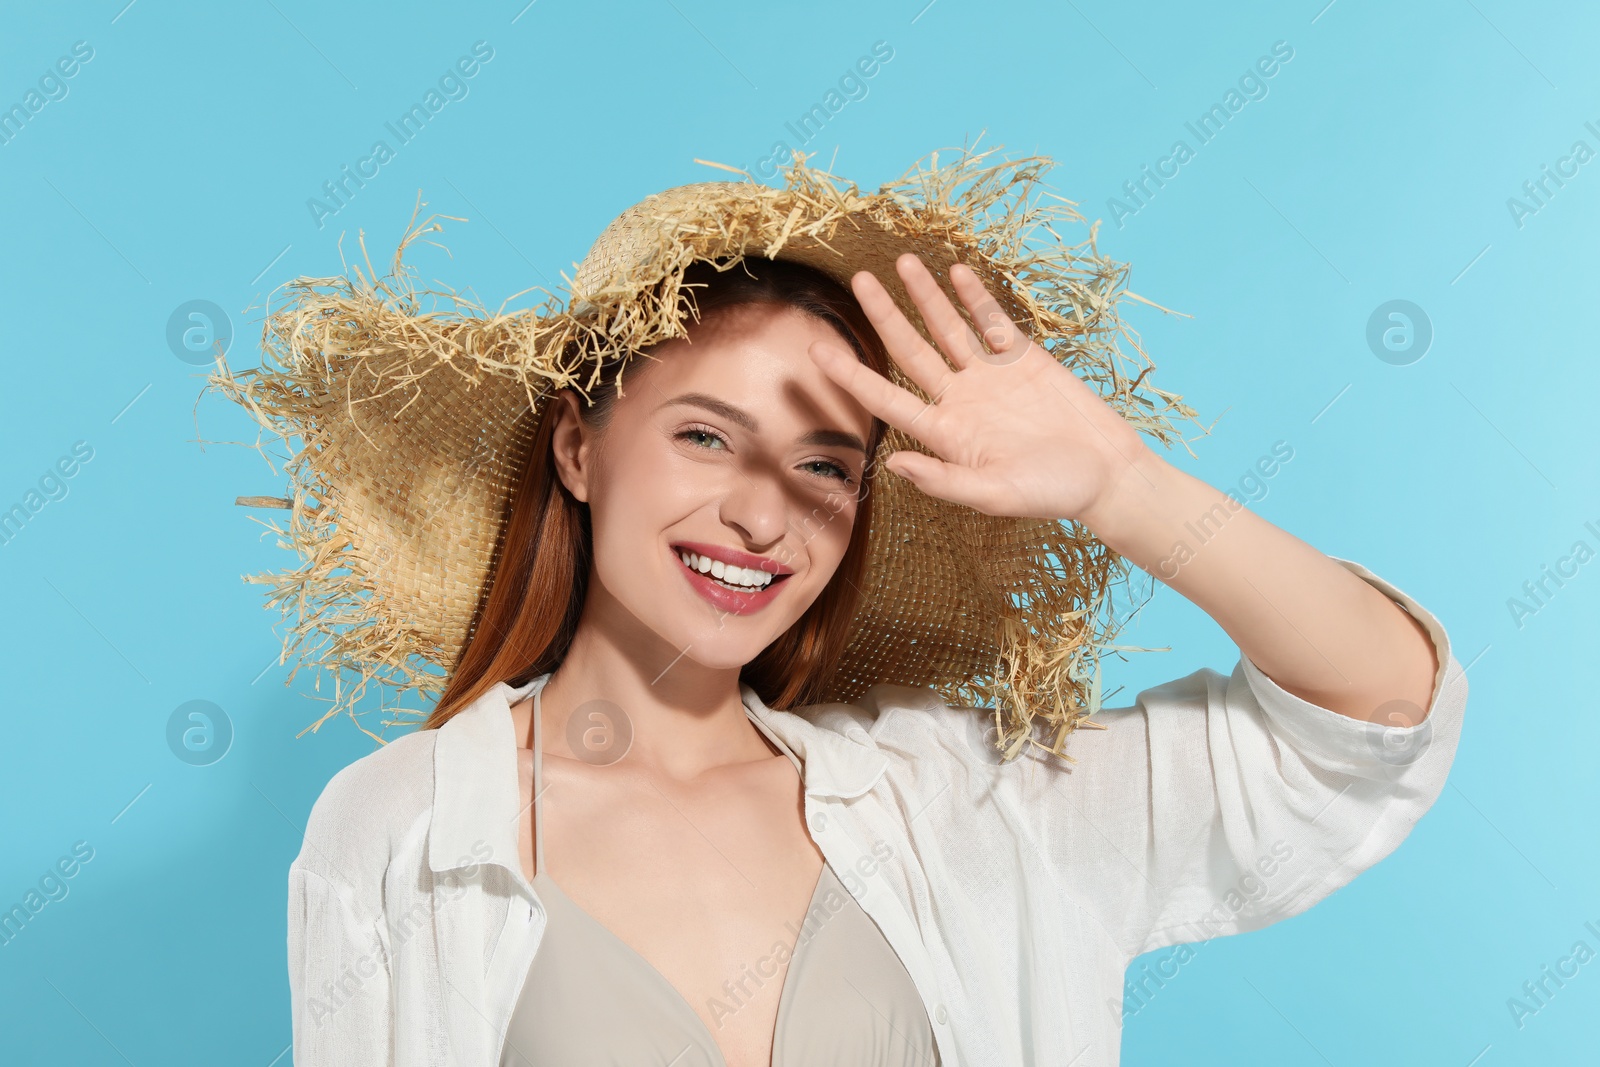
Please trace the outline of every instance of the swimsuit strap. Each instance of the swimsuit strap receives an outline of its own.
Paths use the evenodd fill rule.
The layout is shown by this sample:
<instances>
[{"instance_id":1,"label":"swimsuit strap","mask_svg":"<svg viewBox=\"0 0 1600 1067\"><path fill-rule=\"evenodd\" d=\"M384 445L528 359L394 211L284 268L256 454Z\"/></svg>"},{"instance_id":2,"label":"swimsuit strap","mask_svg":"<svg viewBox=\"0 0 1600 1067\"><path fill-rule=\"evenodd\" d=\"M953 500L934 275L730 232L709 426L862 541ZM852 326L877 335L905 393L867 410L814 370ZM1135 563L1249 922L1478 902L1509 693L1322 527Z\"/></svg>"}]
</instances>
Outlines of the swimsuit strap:
<instances>
[{"instance_id":1,"label":"swimsuit strap","mask_svg":"<svg viewBox=\"0 0 1600 1067\"><path fill-rule=\"evenodd\" d=\"M544 839L541 816L542 772L542 721L540 697L542 687L534 693L533 720L533 823L534 830L535 876L544 873L545 868L543 847Z\"/></svg>"}]
</instances>

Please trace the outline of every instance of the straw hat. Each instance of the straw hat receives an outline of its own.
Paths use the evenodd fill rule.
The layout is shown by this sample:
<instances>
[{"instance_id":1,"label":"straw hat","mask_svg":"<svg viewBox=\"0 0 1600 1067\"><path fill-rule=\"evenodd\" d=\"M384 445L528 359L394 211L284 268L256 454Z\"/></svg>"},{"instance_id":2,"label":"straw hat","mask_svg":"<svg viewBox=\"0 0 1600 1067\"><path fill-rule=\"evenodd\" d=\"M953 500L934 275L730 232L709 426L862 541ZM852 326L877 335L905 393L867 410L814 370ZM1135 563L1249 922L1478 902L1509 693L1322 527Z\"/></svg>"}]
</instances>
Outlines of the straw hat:
<instances>
[{"instance_id":1,"label":"straw hat","mask_svg":"<svg viewBox=\"0 0 1600 1067\"><path fill-rule=\"evenodd\" d=\"M876 274L912 323L928 334L893 265L904 251L919 255L964 316L946 272L957 260L971 266L1012 319L1135 425L1170 446L1174 417L1195 417L1179 398L1149 384L1151 364L1118 312L1128 267L1097 254L1092 226L1083 245L1064 245L1066 226L1084 223L1071 202L1035 188L1052 163L1046 156L999 162L965 148L941 167L938 152L871 194L810 165L796 152L782 189L746 180L694 183L649 196L610 223L579 266L565 302L552 293L534 309L494 314L452 292L417 291L402 255L412 239L442 229L435 216L407 230L386 277L356 263L338 278L296 278L264 323L262 366L234 373L221 358L207 385L246 407L260 427L288 445L289 498L240 497L239 504L288 508L288 528L266 523L301 559L292 569L244 577L264 585L289 624L280 658L331 676L334 693L312 730L336 713L352 711L369 681L436 698L470 636L495 558L506 510L545 398L564 385L593 391L605 358L686 334L677 309L682 270L693 260L745 256L795 260L845 284L861 268ZM900 478L877 476L868 564L851 638L827 699L846 702L880 682L932 688L951 704L990 707L1007 757L1032 741L1060 754L1067 734L1100 707L1099 655L1115 632L1108 594L1130 575L1126 564L1079 524L991 516L926 495ZM876 456L924 447L891 427ZM405 723L426 710L393 708ZM920 393L895 367L896 384Z\"/></svg>"}]
</instances>

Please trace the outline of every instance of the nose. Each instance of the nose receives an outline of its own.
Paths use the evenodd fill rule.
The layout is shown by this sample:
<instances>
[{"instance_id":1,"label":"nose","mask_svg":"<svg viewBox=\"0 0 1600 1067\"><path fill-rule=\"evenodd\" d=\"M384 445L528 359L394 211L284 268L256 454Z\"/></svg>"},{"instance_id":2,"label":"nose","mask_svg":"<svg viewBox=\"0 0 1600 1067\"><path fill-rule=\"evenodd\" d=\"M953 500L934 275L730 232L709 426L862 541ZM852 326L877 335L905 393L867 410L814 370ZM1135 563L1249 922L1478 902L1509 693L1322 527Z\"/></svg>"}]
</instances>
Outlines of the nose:
<instances>
[{"instance_id":1,"label":"nose","mask_svg":"<svg viewBox=\"0 0 1600 1067\"><path fill-rule=\"evenodd\" d=\"M733 484L721 502L720 517L725 524L737 531L753 551L762 551L782 540L788 521L788 505L783 486L776 479L746 470L735 476Z\"/></svg>"}]
</instances>

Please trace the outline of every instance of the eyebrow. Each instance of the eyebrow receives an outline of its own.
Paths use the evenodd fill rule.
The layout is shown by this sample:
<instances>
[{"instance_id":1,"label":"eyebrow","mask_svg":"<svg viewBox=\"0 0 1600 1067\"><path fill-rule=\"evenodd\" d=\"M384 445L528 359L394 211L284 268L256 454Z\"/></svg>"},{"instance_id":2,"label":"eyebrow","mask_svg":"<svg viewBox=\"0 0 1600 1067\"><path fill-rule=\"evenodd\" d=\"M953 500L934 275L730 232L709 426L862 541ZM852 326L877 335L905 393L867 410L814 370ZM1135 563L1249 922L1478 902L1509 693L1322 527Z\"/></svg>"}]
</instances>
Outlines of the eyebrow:
<instances>
[{"instance_id":1,"label":"eyebrow","mask_svg":"<svg viewBox=\"0 0 1600 1067\"><path fill-rule=\"evenodd\" d=\"M685 393L666 401L670 405L689 405L704 409L720 416L752 433L758 432L758 426L754 418L742 409L705 393ZM851 448L866 454L865 443L856 434L834 430L819 429L811 431L801 438L801 443L806 444Z\"/></svg>"}]
</instances>

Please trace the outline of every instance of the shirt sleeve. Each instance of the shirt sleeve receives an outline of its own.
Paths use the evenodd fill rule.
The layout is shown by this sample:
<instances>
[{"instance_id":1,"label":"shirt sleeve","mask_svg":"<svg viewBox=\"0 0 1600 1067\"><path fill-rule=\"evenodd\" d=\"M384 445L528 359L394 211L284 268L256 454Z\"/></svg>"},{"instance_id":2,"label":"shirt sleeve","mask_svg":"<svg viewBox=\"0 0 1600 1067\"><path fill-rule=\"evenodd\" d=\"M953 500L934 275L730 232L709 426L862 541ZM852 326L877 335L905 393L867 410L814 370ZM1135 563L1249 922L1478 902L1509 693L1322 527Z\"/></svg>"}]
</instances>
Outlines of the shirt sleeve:
<instances>
[{"instance_id":1,"label":"shirt sleeve","mask_svg":"<svg viewBox=\"0 0 1600 1067\"><path fill-rule=\"evenodd\" d=\"M1416 601L1357 563L1338 559L1421 622L1433 643L1438 664L1426 717L1414 727L1355 720L1289 694L1243 654L1228 678L1209 668L1139 693L1132 707L1106 710L1095 717L1107 730L1075 734L1068 750L1078 762L1062 770L1036 765L1023 775L1025 810L1042 823L1040 842L1059 886L1091 911L1130 957L1162 947L1256 929L1304 911L1395 850L1442 790L1457 747L1468 686L1440 622Z\"/></svg>"},{"instance_id":2,"label":"shirt sleeve","mask_svg":"<svg viewBox=\"0 0 1600 1067\"><path fill-rule=\"evenodd\" d=\"M288 953L294 1063L299 1067L363 1067L393 1063L391 1032L391 976L381 922L359 916L350 889L298 864L291 867L289 879Z\"/></svg>"}]
</instances>

